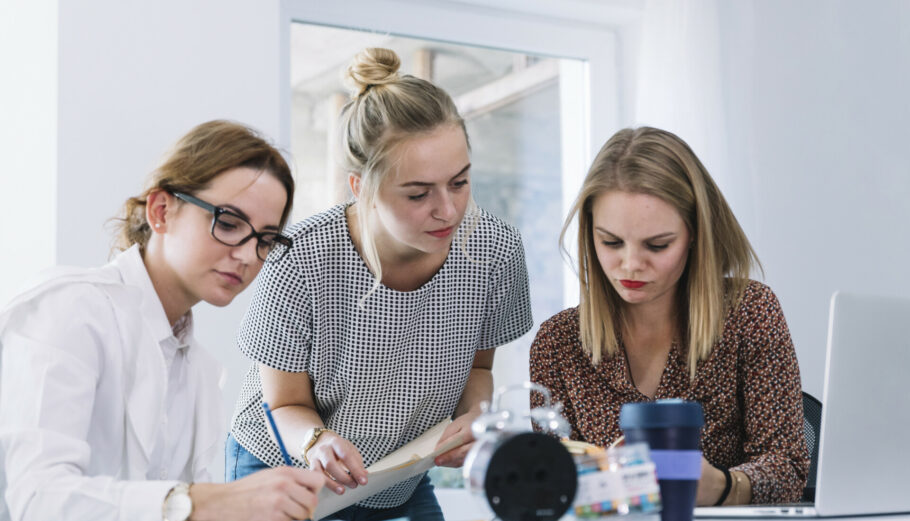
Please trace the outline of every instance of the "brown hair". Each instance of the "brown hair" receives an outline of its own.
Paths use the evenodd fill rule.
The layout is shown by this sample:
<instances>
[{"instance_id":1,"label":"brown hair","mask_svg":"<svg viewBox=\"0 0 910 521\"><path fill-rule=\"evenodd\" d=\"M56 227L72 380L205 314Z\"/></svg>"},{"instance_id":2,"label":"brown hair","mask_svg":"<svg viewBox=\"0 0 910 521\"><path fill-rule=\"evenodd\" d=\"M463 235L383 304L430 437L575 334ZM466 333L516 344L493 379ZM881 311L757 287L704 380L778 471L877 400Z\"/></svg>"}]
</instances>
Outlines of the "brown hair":
<instances>
[{"instance_id":1,"label":"brown hair","mask_svg":"<svg viewBox=\"0 0 910 521\"><path fill-rule=\"evenodd\" d=\"M281 216L280 227L284 226L289 216L293 200L294 182L289 166L279 151L254 129L239 123L222 120L214 120L196 126L179 140L164 161L149 177L146 188L142 194L130 198L125 202L120 217L115 218L117 230L115 248L124 250L138 243L143 250L151 236L151 230L146 219L145 210L147 196L154 190L191 193L203 189L220 174L232 168L245 167L265 171L277 178L285 188L287 200Z\"/></svg>"},{"instance_id":2,"label":"brown hair","mask_svg":"<svg viewBox=\"0 0 910 521\"><path fill-rule=\"evenodd\" d=\"M674 133L654 128L642 127L618 131L599 151L584 181L580 192L566 220L560 238L564 250L565 235L574 217L578 215L578 271L580 287L579 319L582 344L596 365L604 354L612 358L618 351L618 331L622 323L624 302L606 278L596 256L591 212L594 201L600 195L613 190L652 195L674 207L690 231L693 242L678 289L679 314L686 319L680 329L687 343L690 378L694 378L697 363L707 358L721 335L726 312L739 303L753 268L761 268L758 258L719 189L689 146Z\"/></svg>"}]
</instances>

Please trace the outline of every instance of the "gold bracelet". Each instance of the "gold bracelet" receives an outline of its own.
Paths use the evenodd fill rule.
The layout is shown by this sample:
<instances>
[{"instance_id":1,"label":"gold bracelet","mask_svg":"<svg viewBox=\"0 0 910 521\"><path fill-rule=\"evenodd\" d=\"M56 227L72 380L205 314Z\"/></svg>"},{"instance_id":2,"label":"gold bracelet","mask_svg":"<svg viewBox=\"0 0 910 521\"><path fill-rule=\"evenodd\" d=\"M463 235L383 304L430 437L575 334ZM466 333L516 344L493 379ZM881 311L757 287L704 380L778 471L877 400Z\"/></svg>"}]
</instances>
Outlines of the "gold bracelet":
<instances>
[{"instance_id":1,"label":"gold bracelet","mask_svg":"<svg viewBox=\"0 0 910 521\"><path fill-rule=\"evenodd\" d=\"M733 478L733 486L726 504L731 505L739 505L751 503L751 483L749 480L747 475L741 471L731 471Z\"/></svg>"},{"instance_id":2,"label":"gold bracelet","mask_svg":"<svg viewBox=\"0 0 910 521\"><path fill-rule=\"evenodd\" d=\"M315 427L307 431L306 440L301 447L301 457L306 467L311 467L310 463L307 457L308 450L314 446L321 435L327 432L332 432L330 429L322 427Z\"/></svg>"}]
</instances>

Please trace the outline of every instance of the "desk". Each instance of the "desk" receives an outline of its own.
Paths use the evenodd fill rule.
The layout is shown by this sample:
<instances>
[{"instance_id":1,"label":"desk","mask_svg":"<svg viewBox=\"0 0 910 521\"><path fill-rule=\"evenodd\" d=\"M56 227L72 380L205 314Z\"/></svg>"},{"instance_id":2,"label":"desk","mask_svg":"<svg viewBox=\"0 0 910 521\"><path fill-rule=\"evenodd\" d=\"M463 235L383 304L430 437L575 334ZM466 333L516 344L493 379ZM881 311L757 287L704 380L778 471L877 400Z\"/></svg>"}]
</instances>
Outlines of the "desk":
<instances>
[{"instance_id":1,"label":"desk","mask_svg":"<svg viewBox=\"0 0 910 521\"><path fill-rule=\"evenodd\" d=\"M489 521L494 519L494 515L484 499L474 496L464 489L457 489L437 488L435 492L442 509L446 521ZM910 521L910 512L909 514L857 516L830 518L793 518L794 520L801 519L830 519L838 521L852 521L856 520L869 521ZM617 521L621 519L631 521L642 521L644 517L623 517L603 518L604 520ZM761 518L711 518L710 521L744 521L748 519L755 520ZM572 521L575 517L567 516L564 521ZM787 518L774 518L778 520Z\"/></svg>"},{"instance_id":2,"label":"desk","mask_svg":"<svg viewBox=\"0 0 910 521\"><path fill-rule=\"evenodd\" d=\"M910 521L910 513L906 514L888 515L845 516L847 517L805 517L801 518L795 517L791 519L798 520L825 520L848 521L858 520L869 521ZM710 518L710 521L732 521L761 520L762 518L741 518ZM778 521L785 518L773 518ZM694 518L697 520L702 518Z\"/></svg>"}]
</instances>

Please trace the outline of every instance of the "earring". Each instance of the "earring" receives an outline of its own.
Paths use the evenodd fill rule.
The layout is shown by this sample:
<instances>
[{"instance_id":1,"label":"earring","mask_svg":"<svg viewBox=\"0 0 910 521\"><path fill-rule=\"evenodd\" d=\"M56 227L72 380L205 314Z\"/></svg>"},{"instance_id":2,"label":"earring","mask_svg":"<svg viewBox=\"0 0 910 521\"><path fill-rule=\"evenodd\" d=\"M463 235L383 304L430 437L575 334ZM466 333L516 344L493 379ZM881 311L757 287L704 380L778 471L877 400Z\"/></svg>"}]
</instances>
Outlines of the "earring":
<instances>
[{"instance_id":1,"label":"earring","mask_svg":"<svg viewBox=\"0 0 910 521\"><path fill-rule=\"evenodd\" d=\"M160 223L156 223L155 226L156 230L158 227L159 229L161 225Z\"/></svg>"}]
</instances>

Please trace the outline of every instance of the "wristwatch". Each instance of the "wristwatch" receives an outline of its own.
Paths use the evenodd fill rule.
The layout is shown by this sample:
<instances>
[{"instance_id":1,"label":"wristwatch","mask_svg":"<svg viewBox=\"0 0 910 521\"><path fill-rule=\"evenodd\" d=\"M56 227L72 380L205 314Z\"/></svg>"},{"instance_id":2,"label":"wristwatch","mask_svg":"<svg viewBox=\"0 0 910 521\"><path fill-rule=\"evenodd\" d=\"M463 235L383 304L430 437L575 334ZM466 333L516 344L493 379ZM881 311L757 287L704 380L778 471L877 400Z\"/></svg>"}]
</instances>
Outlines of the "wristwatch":
<instances>
[{"instance_id":1,"label":"wristwatch","mask_svg":"<svg viewBox=\"0 0 910 521\"><path fill-rule=\"evenodd\" d=\"M307 457L307 451L315 445L321 435L326 432L331 432L330 429L323 427L315 427L308 430L306 434L305 439L301 446L301 456L304 463L308 468L311 467L310 463Z\"/></svg>"},{"instance_id":2,"label":"wristwatch","mask_svg":"<svg viewBox=\"0 0 910 521\"><path fill-rule=\"evenodd\" d=\"M162 505L162 517L163 521L187 521L193 512L193 505L192 500L189 494L190 484L180 482L170 489L167 494Z\"/></svg>"}]
</instances>

